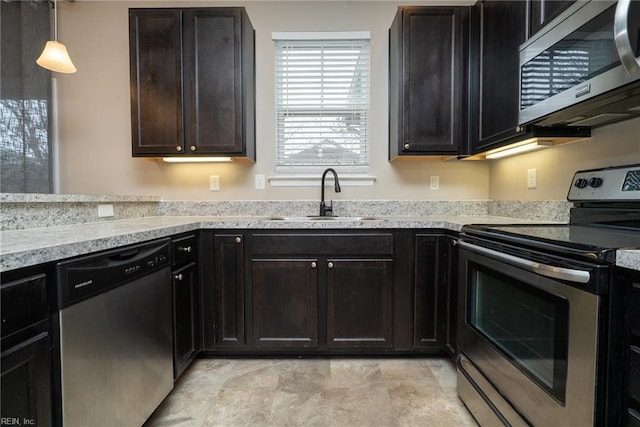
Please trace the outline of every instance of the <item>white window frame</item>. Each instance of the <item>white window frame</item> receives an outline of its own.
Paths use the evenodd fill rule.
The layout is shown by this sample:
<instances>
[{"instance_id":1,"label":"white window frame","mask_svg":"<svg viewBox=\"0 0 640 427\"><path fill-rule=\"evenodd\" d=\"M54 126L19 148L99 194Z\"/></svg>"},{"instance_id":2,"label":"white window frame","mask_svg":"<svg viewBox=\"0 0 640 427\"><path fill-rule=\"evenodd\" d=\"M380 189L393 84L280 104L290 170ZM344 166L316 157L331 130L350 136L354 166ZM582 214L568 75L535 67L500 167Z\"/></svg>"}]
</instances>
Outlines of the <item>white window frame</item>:
<instances>
[{"instance_id":1,"label":"white window frame","mask_svg":"<svg viewBox=\"0 0 640 427\"><path fill-rule=\"evenodd\" d=\"M370 133L370 97L371 85L370 54L370 31L358 31L356 32L273 32L272 37L274 43L274 66L275 72L274 85L275 131L275 168L277 176L268 178L272 185L291 186L305 185L306 180L317 181L317 173L329 167L336 169L340 174L341 181L348 185L371 185L376 178L366 175L369 169L369 158L371 146ZM313 113L317 112L319 117L325 115L329 117L333 114L339 114L346 110L339 99L333 103L329 102L325 104L323 95L323 102L315 110L316 104L313 98L318 96L313 89L309 94L302 92L302 95L311 97L311 102L299 108L292 101L294 97L289 97L283 86L279 86L284 80L279 80L280 74L280 47L289 42L312 42L317 41L328 44L343 41L353 41L357 42L366 40L368 50L366 67L363 76L367 81L365 89L358 92L355 99L351 97L350 102L356 101L356 108L352 108L352 113L360 122L364 128L359 136L360 142L356 139L347 137L345 143L350 145L361 155L354 157L358 164L352 164L336 162L326 162L314 165L301 165L289 164L285 163L284 145L285 129L283 125L286 115L304 117L305 109ZM325 74L321 77L324 84Z\"/></svg>"}]
</instances>

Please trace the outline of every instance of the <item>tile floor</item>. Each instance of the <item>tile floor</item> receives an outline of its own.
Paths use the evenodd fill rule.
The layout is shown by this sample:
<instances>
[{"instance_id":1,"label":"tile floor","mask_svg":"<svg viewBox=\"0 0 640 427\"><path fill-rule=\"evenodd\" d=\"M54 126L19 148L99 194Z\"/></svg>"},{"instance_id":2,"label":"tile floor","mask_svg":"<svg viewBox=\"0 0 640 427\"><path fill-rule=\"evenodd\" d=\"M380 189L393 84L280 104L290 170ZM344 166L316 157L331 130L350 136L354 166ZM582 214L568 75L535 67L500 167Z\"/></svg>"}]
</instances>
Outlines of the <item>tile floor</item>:
<instances>
[{"instance_id":1,"label":"tile floor","mask_svg":"<svg viewBox=\"0 0 640 427\"><path fill-rule=\"evenodd\" d=\"M477 426L473 419L456 395L456 381L454 364L449 360L429 358L351 359L199 359L183 374L172 392L143 427L168 426L366 426Z\"/></svg>"}]
</instances>

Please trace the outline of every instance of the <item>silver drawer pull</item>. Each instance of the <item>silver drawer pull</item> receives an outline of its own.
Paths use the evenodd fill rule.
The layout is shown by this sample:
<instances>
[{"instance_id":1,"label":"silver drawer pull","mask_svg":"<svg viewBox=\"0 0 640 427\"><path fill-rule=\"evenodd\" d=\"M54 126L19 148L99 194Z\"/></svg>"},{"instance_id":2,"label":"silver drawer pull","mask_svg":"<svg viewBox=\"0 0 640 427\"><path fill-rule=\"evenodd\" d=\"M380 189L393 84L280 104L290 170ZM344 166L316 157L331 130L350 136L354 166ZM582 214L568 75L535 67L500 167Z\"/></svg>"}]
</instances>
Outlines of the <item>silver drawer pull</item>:
<instances>
[{"instance_id":1,"label":"silver drawer pull","mask_svg":"<svg viewBox=\"0 0 640 427\"><path fill-rule=\"evenodd\" d=\"M175 280L180 281L182 281L184 277L181 273L174 276Z\"/></svg>"},{"instance_id":2,"label":"silver drawer pull","mask_svg":"<svg viewBox=\"0 0 640 427\"><path fill-rule=\"evenodd\" d=\"M190 246L186 246L188 247L179 247L176 249L180 252L192 253L192 247Z\"/></svg>"},{"instance_id":3,"label":"silver drawer pull","mask_svg":"<svg viewBox=\"0 0 640 427\"><path fill-rule=\"evenodd\" d=\"M235 240L236 243L240 243L242 242L242 238L240 237L236 237Z\"/></svg>"}]
</instances>

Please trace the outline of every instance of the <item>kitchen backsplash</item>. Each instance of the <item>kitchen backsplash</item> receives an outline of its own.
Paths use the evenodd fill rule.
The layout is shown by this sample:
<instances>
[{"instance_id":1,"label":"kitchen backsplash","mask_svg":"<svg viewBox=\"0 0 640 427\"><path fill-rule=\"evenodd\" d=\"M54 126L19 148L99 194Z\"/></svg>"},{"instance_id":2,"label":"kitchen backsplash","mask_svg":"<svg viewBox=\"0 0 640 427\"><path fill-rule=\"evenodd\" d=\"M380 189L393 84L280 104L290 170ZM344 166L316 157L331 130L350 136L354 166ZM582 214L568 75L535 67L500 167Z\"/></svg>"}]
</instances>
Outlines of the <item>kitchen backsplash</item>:
<instances>
[{"instance_id":1,"label":"kitchen backsplash","mask_svg":"<svg viewBox=\"0 0 640 427\"><path fill-rule=\"evenodd\" d=\"M0 231L115 220L155 216L299 216L314 215L318 213L319 204L318 200L300 201L161 201L158 197L140 196L92 196L70 195L18 194L2 193L0 197ZM350 201L334 201L333 214L339 216L363 216L367 215L386 216L478 216L487 215L556 222L568 222L571 204L565 201L504 201L474 200L452 201L356 200ZM113 205L113 217L98 218L98 205Z\"/></svg>"},{"instance_id":2,"label":"kitchen backsplash","mask_svg":"<svg viewBox=\"0 0 640 427\"><path fill-rule=\"evenodd\" d=\"M26 194L25 194L0 193L0 231L74 224L153 216L159 216L158 207L159 197L150 196L117 196L83 195ZM98 205L113 205L113 216L102 218L98 217Z\"/></svg>"}]
</instances>

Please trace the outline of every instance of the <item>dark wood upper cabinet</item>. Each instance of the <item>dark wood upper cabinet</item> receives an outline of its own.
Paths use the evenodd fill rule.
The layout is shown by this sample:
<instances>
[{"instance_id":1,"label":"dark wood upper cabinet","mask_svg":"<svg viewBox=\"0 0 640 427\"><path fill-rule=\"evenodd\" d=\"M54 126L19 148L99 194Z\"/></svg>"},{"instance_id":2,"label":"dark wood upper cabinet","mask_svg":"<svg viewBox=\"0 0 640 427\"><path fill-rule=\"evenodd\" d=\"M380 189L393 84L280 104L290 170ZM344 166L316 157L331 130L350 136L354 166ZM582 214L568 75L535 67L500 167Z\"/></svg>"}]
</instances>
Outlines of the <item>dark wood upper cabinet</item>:
<instances>
[{"instance_id":1,"label":"dark wood upper cabinet","mask_svg":"<svg viewBox=\"0 0 640 427\"><path fill-rule=\"evenodd\" d=\"M130 9L130 64L132 119L132 156L223 155L255 159L255 43L254 30L244 8L186 8L182 9Z\"/></svg>"},{"instance_id":2,"label":"dark wood upper cabinet","mask_svg":"<svg viewBox=\"0 0 640 427\"><path fill-rule=\"evenodd\" d=\"M399 7L389 32L389 159L417 155L457 155L461 141L466 141L466 79L468 31L468 7Z\"/></svg>"},{"instance_id":3,"label":"dark wood upper cabinet","mask_svg":"<svg viewBox=\"0 0 640 427\"><path fill-rule=\"evenodd\" d=\"M481 1L471 8L471 33L470 52L471 64L478 64L472 71L470 103L472 113L470 138L472 154L496 147L504 140L524 134L525 130L518 126L519 100L519 47L526 39L527 6L525 2L517 1Z\"/></svg>"},{"instance_id":4,"label":"dark wood upper cabinet","mask_svg":"<svg viewBox=\"0 0 640 427\"><path fill-rule=\"evenodd\" d=\"M528 0L529 8L529 37L531 37L570 6L576 2L576 0Z\"/></svg>"}]
</instances>

